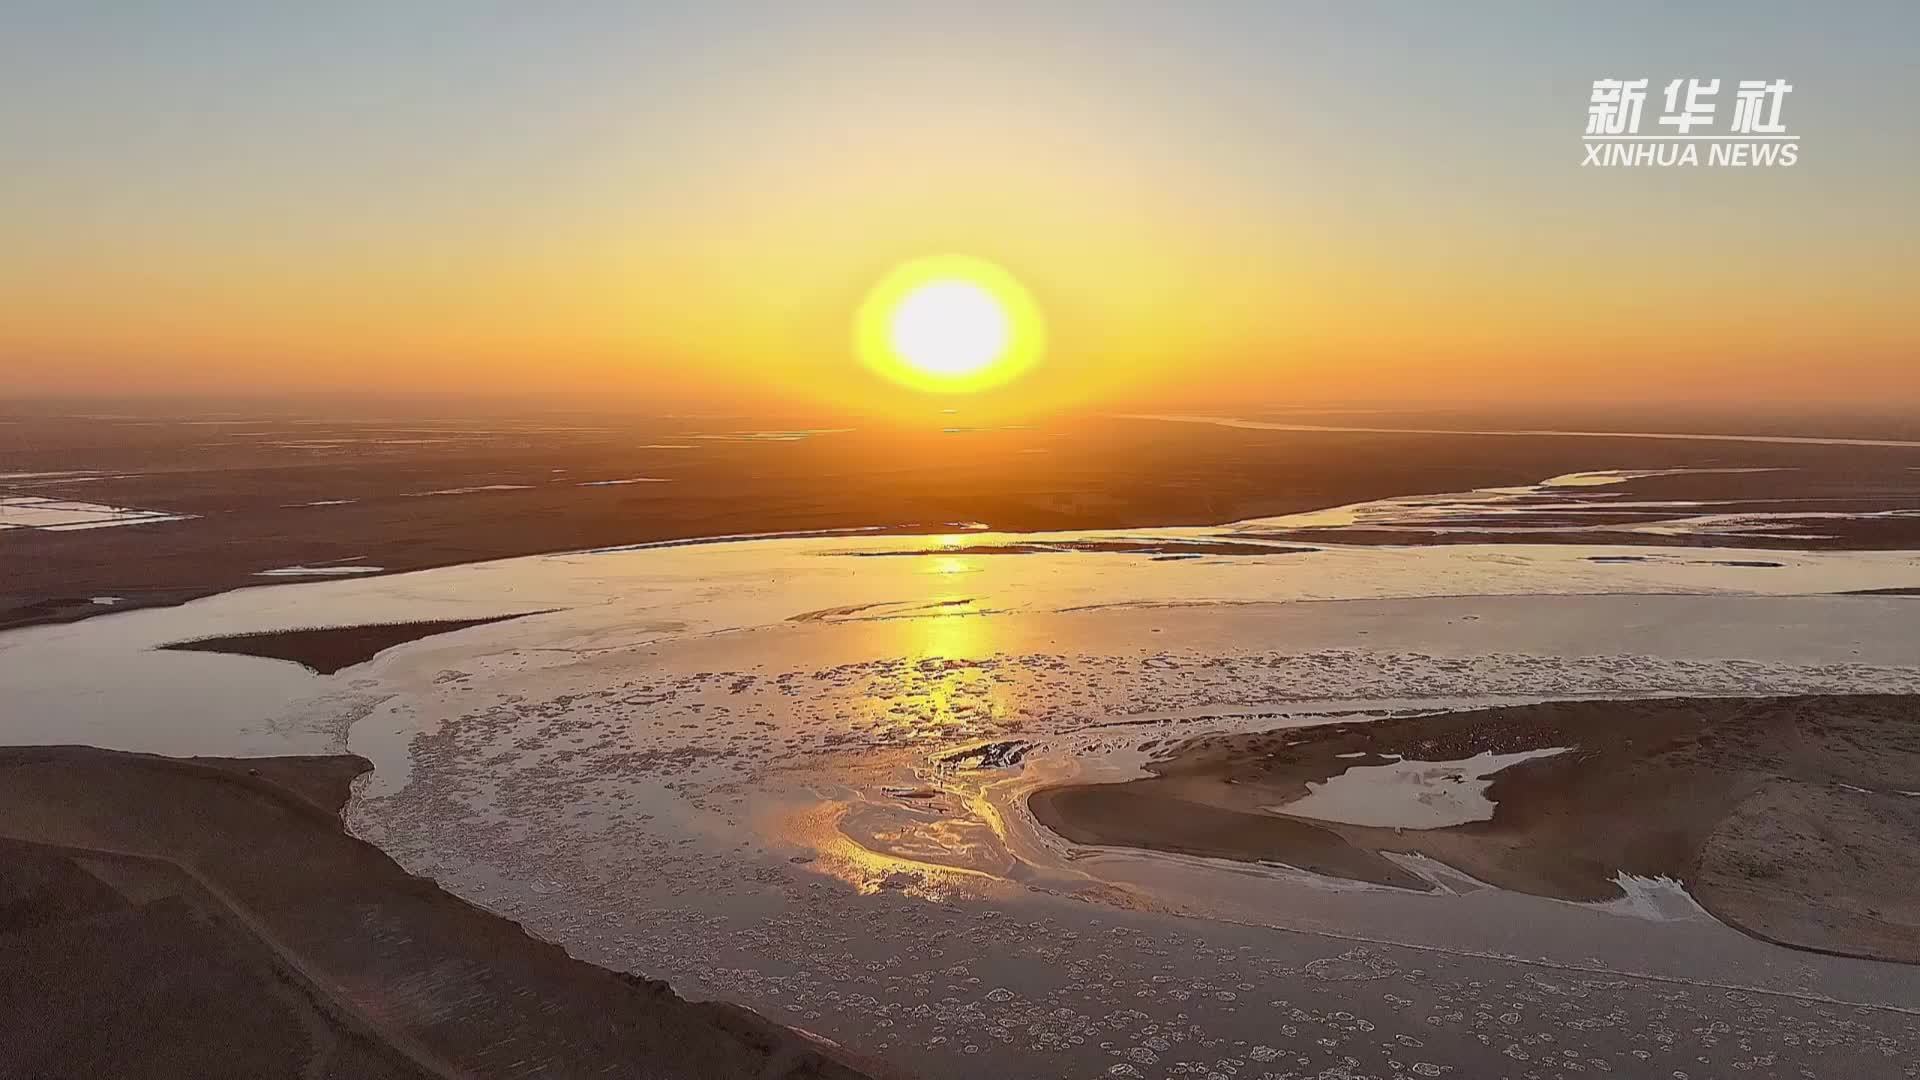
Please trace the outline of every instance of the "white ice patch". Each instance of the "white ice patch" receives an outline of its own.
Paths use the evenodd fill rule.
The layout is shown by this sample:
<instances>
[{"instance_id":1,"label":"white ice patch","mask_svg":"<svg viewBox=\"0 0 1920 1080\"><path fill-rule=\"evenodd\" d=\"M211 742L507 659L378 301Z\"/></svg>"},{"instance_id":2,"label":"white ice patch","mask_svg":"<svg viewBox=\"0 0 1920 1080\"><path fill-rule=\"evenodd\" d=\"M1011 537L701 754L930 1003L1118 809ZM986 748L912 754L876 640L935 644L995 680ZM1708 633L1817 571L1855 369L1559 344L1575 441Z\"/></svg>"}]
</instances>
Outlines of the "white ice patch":
<instances>
[{"instance_id":1,"label":"white ice patch","mask_svg":"<svg viewBox=\"0 0 1920 1080\"><path fill-rule=\"evenodd\" d=\"M809 429L722 432L714 433L695 433L688 437L702 440L734 442L795 442L822 435L840 434L851 432L852 428L821 428Z\"/></svg>"},{"instance_id":2,"label":"white ice patch","mask_svg":"<svg viewBox=\"0 0 1920 1080\"><path fill-rule=\"evenodd\" d=\"M34 496L0 496L0 528L29 528L50 531L64 531L188 520L195 515L174 514L163 511L129 508Z\"/></svg>"},{"instance_id":3,"label":"white ice patch","mask_svg":"<svg viewBox=\"0 0 1920 1080\"><path fill-rule=\"evenodd\" d=\"M1681 881L1665 876L1649 877L1620 872L1613 879L1624 895L1620 898L1592 906L1612 914L1655 921L1689 920L1711 917L1685 889Z\"/></svg>"},{"instance_id":4,"label":"white ice patch","mask_svg":"<svg viewBox=\"0 0 1920 1080\"><path fill-rule=\"evenodd\" d=\"M366 565L334 565L332 566L296 566L259 571L253 576L274 577L343 576L384 572L384 567Z\"/></svg>"},{"instance_id":5,"label":"white ice patch","mask_svg":"<svg viewBox=\"0 0 1920 1080\"><path fill-rule=\"evenodd\" d=\"M1734 468L1702 469L1670 468L1663 469L1626 470L1622 469L1589 471L1558 475L1541 482L1540 487L1574 487L1601 486L1621 483L1635 479L1688 474L1738 474L1783 471L1770 468Z\"/></svg>"},{"instance_id":6,"label":"white ice patch","mask_svg":"<svg viewBox=\"0 0 1920 1080\"><path fill-rule=\"evenodd\" d=\"M532 485L518 484L489 484L441 489L412 493L417 497L443 495L454 495L496 491L521 490L529 489Z\"/></svg>"},{"instance_id":7,"label":"white ice patch","mask_svg":"<svg viewBox=\"0 0 1920 1080\"><path fill-rule=\"evenodd\" d=\"M1779 471L1761 468L1605 470L1560 474L1526 486L1480 488L1465 492L1399 496L1234 523L1229 528L1243 533L1277 530L1415 530L1436 533L1485 531L1496 523L1501 531L1585 532L1654 531L1629 523L1600 521L1582 526L1540 519L1587 515L1617 515L1626 510L1660 523L1682 518L1704 522L1717 515L1700 515L1699 510L1714 504L1695 500L1620 500L1617 493L1591 490L1654 477Z\"/></svg>"},{"instance_id":8,"label":"white ice patch","mask_svg":"<svg viewBox=\"0 0 1920 1080\"><path fill-rule=\"evenodd\" d=\"M1494 774L1516 763L1566 752L1567 746L1504 754L1482 753L1466 759L1436 762L1404 760L1382 765L1353 767L1324 782L1308 784L1309 794L1286 804L1268 808L1272 813L1361 826L1419 829L1434 829L1492 819L1496 805L1484 796Z\"/></svg>"}]
</instances>

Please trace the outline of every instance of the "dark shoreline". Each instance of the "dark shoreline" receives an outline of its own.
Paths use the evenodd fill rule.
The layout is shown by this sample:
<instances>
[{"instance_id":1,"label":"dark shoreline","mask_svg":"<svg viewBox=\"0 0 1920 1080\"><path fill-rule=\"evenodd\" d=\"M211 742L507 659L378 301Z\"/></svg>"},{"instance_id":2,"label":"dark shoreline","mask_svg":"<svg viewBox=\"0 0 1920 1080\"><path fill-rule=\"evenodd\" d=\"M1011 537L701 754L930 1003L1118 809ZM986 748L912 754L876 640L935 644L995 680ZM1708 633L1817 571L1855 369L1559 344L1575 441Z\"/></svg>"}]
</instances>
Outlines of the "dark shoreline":
<instances>
[{"instance_id":1,"label":"dark shoreline","mask_svg":"<svg viewBox=\"0 0 1920 1080\"><path fill-rule=\"evenodd\" d=\"M506 1074L587 1075L618 1065L628 1075L665 1078L754 1076L851 1080L864 1075L844 1052L733 1005L682 1000L663 983L597 968L404 870L377 849L345 833L338 814L367 761L353 756L179 759L68 746L0 748L0 964L8 973L0 1003L0 1075L123 1077L309 1075L403 1078Z\"/></svg>"},{"instance_id":2,"label":"dark shoreline","mask_svg":"<svg viewBox=\"0 0 1920 1080\"><path fill-rule=\"evenodd\" d=\"M162 650L210 652L292 662L318 675L329 675L370 660L382 652L402 644L432 636L552 612L547 610L465 619L377 623L258 632L191 639L157 646Z\"/></svg>"}]
</instances>

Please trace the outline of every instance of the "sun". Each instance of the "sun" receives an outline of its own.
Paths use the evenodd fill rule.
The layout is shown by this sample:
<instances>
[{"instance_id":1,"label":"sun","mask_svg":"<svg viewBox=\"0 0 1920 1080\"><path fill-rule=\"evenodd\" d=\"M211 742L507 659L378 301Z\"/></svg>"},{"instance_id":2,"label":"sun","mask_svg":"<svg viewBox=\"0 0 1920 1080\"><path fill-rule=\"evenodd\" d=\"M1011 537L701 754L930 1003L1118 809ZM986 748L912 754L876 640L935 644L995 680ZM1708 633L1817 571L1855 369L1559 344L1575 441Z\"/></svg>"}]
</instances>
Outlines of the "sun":
<instances>
[{"instance_id":1,"label":"sun","mask_svg":"<svg viewBox=\"0 0 1920 1080\"><path fill-rule=\"evenodd\" d=\"M869 293L856 318L855 341L862 360L878 373L912 388L938 392L972 392L1003 384L1027 370L1041 356L1044 334L1038 310L1027 290L1009 272L986 260L958 254L920 258L894 269Z\"/></svg>"},{"instance_id":2,"label":"sun","mask_svg":"<svg viewBox=\"0 0 1920 1080\"><path fill-rule=\"evenodd\" d=\"M972 374L991 364L1005 352L1012 332L1007 312L986 288L965 279L942 279L919 285L899 301L889 320L890 347L903 359L918 370L937 376L958 376Z\"/></svg>"}]
</instances>

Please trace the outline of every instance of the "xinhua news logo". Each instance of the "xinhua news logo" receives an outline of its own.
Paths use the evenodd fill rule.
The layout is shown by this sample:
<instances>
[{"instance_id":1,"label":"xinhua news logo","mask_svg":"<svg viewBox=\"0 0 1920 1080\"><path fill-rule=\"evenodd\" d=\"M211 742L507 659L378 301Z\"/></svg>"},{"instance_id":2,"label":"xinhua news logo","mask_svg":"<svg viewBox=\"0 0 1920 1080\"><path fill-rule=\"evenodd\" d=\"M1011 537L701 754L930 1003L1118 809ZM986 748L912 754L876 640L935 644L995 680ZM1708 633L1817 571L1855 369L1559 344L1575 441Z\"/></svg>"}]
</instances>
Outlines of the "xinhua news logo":
<instances>
[{"instance_id":1,"label":"xinhua news logo","mask_svg":"<svg viewBox=\"0 0 1920 1080\"><path fill-rule=\"evenodd\" d=\"M1594 79L1588 108L1582 167L1791 167L1797 163L1799 135L1791 133L1782 119L1783 103L1795 88L1784 80L1740 80L1734 88L1729 120L1724 127L1716 126L1721 79L1674 79L1666 84L1662 111L1649 133L1641 133L1649 79Z\"/></svg>"}]
</instances>

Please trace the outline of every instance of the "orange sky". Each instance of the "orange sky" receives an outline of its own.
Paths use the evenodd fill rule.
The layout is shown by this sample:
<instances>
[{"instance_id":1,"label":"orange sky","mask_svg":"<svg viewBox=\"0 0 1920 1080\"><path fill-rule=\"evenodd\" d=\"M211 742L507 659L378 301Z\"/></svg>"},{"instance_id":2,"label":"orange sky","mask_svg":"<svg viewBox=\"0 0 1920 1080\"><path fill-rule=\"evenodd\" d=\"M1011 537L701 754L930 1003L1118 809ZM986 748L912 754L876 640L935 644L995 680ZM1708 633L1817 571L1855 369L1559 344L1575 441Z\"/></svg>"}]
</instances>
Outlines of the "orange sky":
<instances>
[{"instance_id":1,"label":"orange sky","mask_svg":"<svg viewBox=\"0 0 1920 1080\"><path fill-rule=\"evenodd\" d=\"M706 14L273 12L191 4L163 24L136 13L9 15L0 58L27 91L0 102L0 138L40 150L0 193L8 240L0 249L0 395L430 390L747 404L813 402L864 407L899 400L852 356L850 321L864 291L899 261L949 250L993 259L1023 279L1046 315L1050 350L1039 367L997 396L1012 410L1188 401L1459 403L1699 400L1920 405L1913 124L1891 107L1920 90L1894 42L1914 26L1819 27L1815 15L1667 18L1661 35L1597 32L1580 12L1445 17L1418 5L1357 15L1119 5L1098 21L1066 5L901 18L847 4ZM1795 169L1583 171L1578 147L1590 79L1621 73L1795 78L1788 120L1804 139Z\"/></svg>"}]
</instances>

